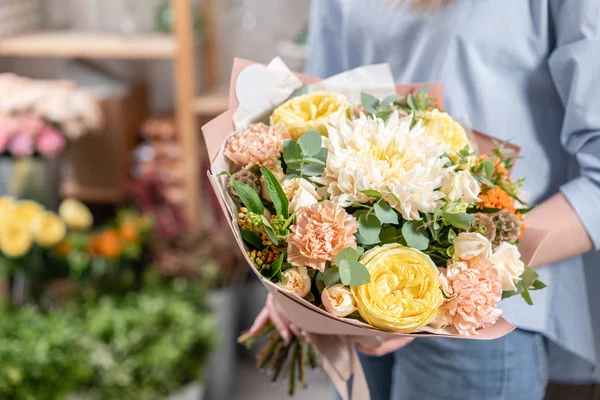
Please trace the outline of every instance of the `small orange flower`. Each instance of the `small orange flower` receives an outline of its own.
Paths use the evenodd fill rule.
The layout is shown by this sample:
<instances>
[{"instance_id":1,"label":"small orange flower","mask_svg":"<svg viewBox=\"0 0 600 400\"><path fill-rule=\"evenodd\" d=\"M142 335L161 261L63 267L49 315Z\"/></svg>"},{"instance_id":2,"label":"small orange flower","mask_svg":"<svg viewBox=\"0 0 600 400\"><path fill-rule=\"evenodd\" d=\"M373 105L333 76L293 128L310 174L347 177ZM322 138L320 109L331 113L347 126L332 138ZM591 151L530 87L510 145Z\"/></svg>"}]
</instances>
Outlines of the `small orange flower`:
<instances>
[{"instance_id":1,"label":"small orange flower","mask_svg":"<svg viewBox=\"0 0 600 400\"><path fill-rule=\"evenodd\" d=\"M133 222L129 221L124 221L119 228L120 235L123 240L129 243L136 243L139 239L139 231Z\"/></svg>"},{"instance_id":2,"label":"small orange flower","mask_svg":"<svg viewBox=\"0 0 600 400\"><path fill-rule=\"evenodd\" d=\"M114 229L110 229L103 232L98 239L97 246L98 251L101 256L110 259L118 257L122 251L122 247L120 239L118 232Z\"/></svg>"},{"instance_id":3,"label":"small orange flower","mask_svg":"<svg viewBox=\"0 0 600 400\"><path fill-rule=\"evenodd\" d=\"M60 243L57 246L55 250L58 257L62 259L66 259L68 256L71 250L71 244L69 241L65 240Z\"/></svg>"}]
</instances>

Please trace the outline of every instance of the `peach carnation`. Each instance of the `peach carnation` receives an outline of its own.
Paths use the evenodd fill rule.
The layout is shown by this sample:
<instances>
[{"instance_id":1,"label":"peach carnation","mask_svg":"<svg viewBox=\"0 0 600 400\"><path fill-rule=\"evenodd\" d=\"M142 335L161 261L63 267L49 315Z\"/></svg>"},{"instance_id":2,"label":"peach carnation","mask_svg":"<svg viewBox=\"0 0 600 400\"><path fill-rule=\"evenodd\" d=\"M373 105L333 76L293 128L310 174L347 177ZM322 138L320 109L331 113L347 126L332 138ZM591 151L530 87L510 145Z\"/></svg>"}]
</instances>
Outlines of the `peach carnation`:
<instances>
[{"instance_id":1,"label":"peach carnation","mask_svg":"<svg viewBox=\"0 0 600 400\"><path fill-rule=\"evenodd\" d=\"M502 297L502 287L498 273L491 263L487 262L472 263L463 261L453 263L449 261L448 268L439 268L442 289L447 298L440 310L442 314L437 324L453 326L460 334L476 334L476 329L485 328L493 325L498 319L502 312L497 306Z\"/></svg>"},{"instance_id":2,"label":"peach carnation","mask_svg":"<svg viewBox=\"0 0 600 400\"><path fill-rule=\"evenodd\" d=\"M340 206L331 201L328 200L303 207L298 211L295 225L290 228L292 232L288 238L288 262L295 266L310 267L323 272L327 261L332 261L338 252L347 247L356 248L356 240L354 235L358 229L358 223L354 217L350 215Z\"/></svg>"},{"instance_id":3,"label":"peach carnation","mask_svg":"<svg viewBox=\"0 0 600 400\"><path fill-rule=\"evenodd\" d=\"M290 139L290 135L287 129L282 125L269 126L262 123L258 123L252 125L229 140L225 146L224 155L235 164L243 166L265 165L274 160L279 158L283 150L283 143L285 139Z\"/></svg>"}]
</instances>

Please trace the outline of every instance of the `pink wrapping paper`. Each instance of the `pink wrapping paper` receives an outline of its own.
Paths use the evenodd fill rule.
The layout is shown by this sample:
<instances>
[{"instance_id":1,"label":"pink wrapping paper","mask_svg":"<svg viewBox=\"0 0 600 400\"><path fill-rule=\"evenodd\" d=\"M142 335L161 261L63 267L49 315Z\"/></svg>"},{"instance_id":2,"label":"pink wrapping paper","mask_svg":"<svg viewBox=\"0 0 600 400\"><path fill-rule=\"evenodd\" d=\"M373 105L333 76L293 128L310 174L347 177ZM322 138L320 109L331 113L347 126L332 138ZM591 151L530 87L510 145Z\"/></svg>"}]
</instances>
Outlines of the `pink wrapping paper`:
<instances>
[{"instance_id":1,"label":"pink wrapping paper","mask_svg":"<svg viewBox=\"0 0 600 400\"><path fill-rule=\"evenodd\" d=\"M476 336L452 335L445 335L426 333L405 334L382 332L355 320L339 318L328 313L314 305L284 291L279 287L261 276L247 256L236 222L236 216L231 214L227 205L227 199L224 191L216 176L209 170L208 177L238 244L248 263L257 276L273 296L290 320L305 332L315 347L327 372L344 400L354 399L369 400L370 396L364 374L354 347L355 342L374 343L381 339L402 336L418 337L437 336L459 339L491 340L504 336L516 328L501 317L494 326L479 331ZM209 158L214 162L226 139L234 130L232 119L237 103L235 92L236 79L243 68L254 63L246 60L235 59L231 80L228 110L202 127ZM529 226L525 234L536 239L527 241L532 244L530 248L520 249L525 263L530 263L534 257L537 249L549 232ZM473 131L480 152L489 154L494 146L492 138L479 132ZM397 94L404 95L418 91L424 84L415 83L397 86ZM429 92L439 99L442 107L443 87L438 83L429 83ZM317 78L296 74L304 84L316 82ZM354 374L352 394L348 394L347 381ZM517 151L518 147L510 145Z\"/></svg>"}]
</instances>

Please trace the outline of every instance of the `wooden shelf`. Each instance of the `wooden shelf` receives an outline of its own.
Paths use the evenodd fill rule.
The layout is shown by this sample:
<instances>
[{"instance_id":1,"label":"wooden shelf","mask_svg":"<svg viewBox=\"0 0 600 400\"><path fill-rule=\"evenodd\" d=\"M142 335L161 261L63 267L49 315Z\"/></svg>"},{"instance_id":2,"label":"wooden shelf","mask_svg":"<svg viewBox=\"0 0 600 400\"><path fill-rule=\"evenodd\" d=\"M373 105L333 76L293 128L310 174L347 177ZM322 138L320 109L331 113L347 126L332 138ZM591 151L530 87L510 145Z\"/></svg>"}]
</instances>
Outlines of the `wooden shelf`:
<instances>
[{"instance_id":1,"label":"wooden shelf","mask_svg":"<svg viewBox=\"0 0 600 400\"><path fill-rule=\"evenodd\" d=\"M199 96L194 101L192 106L195 113L202 116L215 116L224 112L228 109L229 95L224 89L218 89Z\"/></svg>"},{"instance_id":2,"label":"wooden shelf","mask_svg":"<svg viewBox=\"0 0 600 400\"><path fill-rule=\"evenodd\" d=\"M98 58L117 58L138 59L171 58L175 56L177 49L177 42L175 38L169 35L153 33L131 36L126 36L119 34L99 32L73 31L40 31L0 40L0 55L24 56L63 57Z\"/></svg>"},{"instance_id":3,"label":"wooden shelf","mask_svg":"<svg viewBox=\"0 0 600 400\"><path fill-rule=\"evenodd\" d=\"M61 186L61 197L74 197L84 202L95 203L120 203L123 199L123 194L118 190L105 188L91 187L84 187L74 182L66 181Z\"/></svg>"}]
</instances>

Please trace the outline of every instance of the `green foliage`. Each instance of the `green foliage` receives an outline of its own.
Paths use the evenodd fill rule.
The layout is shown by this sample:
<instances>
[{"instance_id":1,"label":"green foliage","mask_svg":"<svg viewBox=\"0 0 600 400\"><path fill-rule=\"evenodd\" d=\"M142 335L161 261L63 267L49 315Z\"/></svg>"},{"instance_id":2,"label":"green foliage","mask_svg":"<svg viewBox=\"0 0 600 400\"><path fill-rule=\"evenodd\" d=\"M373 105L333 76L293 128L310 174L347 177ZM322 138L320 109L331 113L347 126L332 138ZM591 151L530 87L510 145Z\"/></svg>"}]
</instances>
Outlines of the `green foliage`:
<instances>
[{"instance_id":1,"label":"green foliage","mask_svg":"<svg viewBox=\"0 0 600 400\"><path fill-rule=\"evenodd\" d=\"M444 223L452 226L458 229L464 230L468 230L471 225L476 218L471 215L463 212L459 213L451 213L444 211L442 214Z\"/></svg>"},{"instance_id":2,"label":"green foliage","mask_svg":"<svg viewBox=\"0 0 600 400\"><path fill-rule=\"evenodd\" d=\"M339 270L340 269L336 266L331 266L333 267L328 268L323 275L323 280L325 287L331 286L340 283L341 281Z\"/></svg>"},{"instance_id":3,"label":"green foliage","mask_svg":"<svg viewBox=\"0 0 600 400\"><path fill-rule=\"evenodd\" d=\"M288 218L289 214L288 210L289 206L289 202L278 180L273 174L267 167L263 166L261 172L275 208L277 215L283 216L284 218Z\"/></svg>"},{"instance_id":4,"label":"green foliage","mask_svg":"<svg viewBox=\"0 0 600 400\"><path fill-rule=\"evenodd\" d=\"M342 260L339 266L339 273L342 284L352 286L360 286L370 282L370 275L368 269L358 261L354 261Z\"/></svg>"},{"instance_id":5,"label":"green foliage","mask_svg":"<svg viewBox=\"0 0 600 400\"><path fill-rule=\"evenodd\" d=\"M408 246L412 247L419 250L426 250L429 245L429 238L426 230L425 230L421 221L407 221L402 228L402 233L405 240Z\"/></svg>"},{"instance_id":6,"label":"green foliage","mask_svg":"<svg viewBox=\"0 0 600 400\"><path fill-rule=\"evenodd\" d=\"M381 229L381 223L375 214L360 214L358 218L358 225L359 223L358 231L362 244L375 244L380 242L379 236Z\"/></svg>"},{"instance_id":7,"label":"green foliage","mask_svg":"<svg viewBox=\"0 0 600 400\"><path fill-rule=\"evenodd\" d=\"M398 224L398 216L394 210L390 206L386 201L381 200L374 204L374 211L376 216L382 224Z\"/></svg>"},{"instance_id":8,"label":"green foliage","mask_svg":"<svg viewBox=\"0 0 600 400\"><path fill-rule=\"evenodd\" d=\"M298 141L286 140L284 142L283 158L287 168L286 175L296 175L299 177L304 177L317 176L321 175L325 168L328 154L327 149L322 147L322 139L319 131L311 130L300 137Z\"/></svg>"},{"instance_id":9,"label":"green foliage","mask_svg":"<svg viewBox=\"0 0 600 400\"><path fill-rule=\"evenodd\" d=\"M259 215L263 215L264 211L264 207L260 198L253 188L246 184L237 180L232 178L233 184L236 192L242 202L248 210L248 211Z\"/></svg>"},{"instance_id":10,"label":"green foliage","mask_svg":"<svg viewBox=\"0 0 600 400\"><path fill-rule=\"evenodd\" d=\"M539 290L545 288L546 286L544 283L538 280L539 276L537 272L533 268L525 267L524 271L521 276L521 280L515 284L517 290L511 291L503 291L502 298L508 298L516 295L520 295L525 300L528 305L534 305L529 292L533 290Z\"/></svg>"},{"instance_id":11,"label":"green foliage","mask_svg":"<svg viewBox=\"0 0 600 400\"><path fill-rule=\"evenodd\" d=\"M33 308L23 308L16 311L3 314L0 319L0 398L15 400L54 400L62 398L76 391L94 375L82 333L79 326L74 325L70 319L44 314Z\"/></svg>"}]
</instances>

